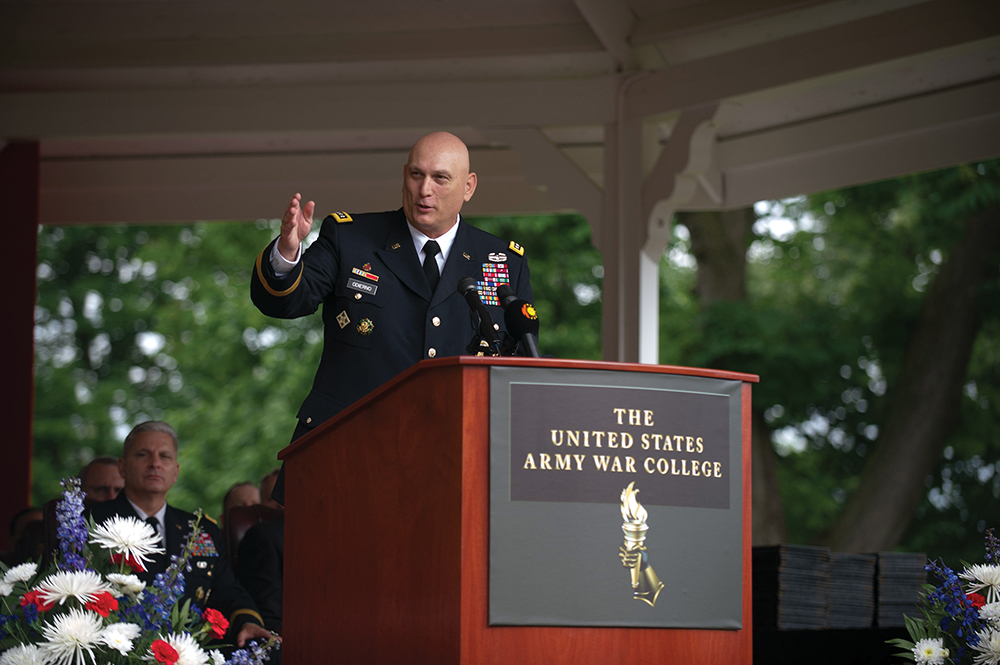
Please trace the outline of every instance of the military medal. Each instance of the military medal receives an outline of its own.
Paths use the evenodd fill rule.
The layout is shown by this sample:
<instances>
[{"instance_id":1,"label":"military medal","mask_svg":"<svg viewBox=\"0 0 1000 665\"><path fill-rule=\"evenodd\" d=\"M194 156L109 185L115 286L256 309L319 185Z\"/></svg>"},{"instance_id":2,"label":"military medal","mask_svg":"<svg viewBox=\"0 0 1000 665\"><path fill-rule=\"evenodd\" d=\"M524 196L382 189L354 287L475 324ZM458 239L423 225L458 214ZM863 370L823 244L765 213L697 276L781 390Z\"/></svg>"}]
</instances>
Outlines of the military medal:
<instances>
[{"instance_id":1,"label":"military medal","mask_svg":"<svg viewBox=\"0 0 1000 665\"><path fill-rule=\"evenodd\" d=\"M352 268L351 271L354 274L376 282L379 280L379 276L367 271L371 268L370 264L366 264L366 266L364 269Z\"/></svg>"},{"instance_id":2,"label":"military medal","mask_svg":"<svg viewBox=\"0 0 1000 665\"><path fill-rule=\"evenodd\" d=\"M191 551L191 555L197 557L215 557L219 556L218 551L210 535L202 531L196 537Z\"/></svg>"},{"instance_id":3,"label":"military medal","mask_svg":"<svg viewBox=\"0 0 1000 665\"><path fill-rule=\"evenodd\" d=\"M496 290L499 285L509 283L507 264L487 263L483 263L483 280L477 282L477 288L481 299L484 305L500 306L500 302L496 294Z\"/></svg>"},{"instance_id":4,"label":"military medal","mask_svg":"<svg viewBox=\"0 0 1000 665\"><path fill-rule=\"evenodd\" d=\"M361 320L357 327L358 334L365 336L370 335L374 328L373 322L370 319L366 318Z\"/></svg>"}]
</instances>

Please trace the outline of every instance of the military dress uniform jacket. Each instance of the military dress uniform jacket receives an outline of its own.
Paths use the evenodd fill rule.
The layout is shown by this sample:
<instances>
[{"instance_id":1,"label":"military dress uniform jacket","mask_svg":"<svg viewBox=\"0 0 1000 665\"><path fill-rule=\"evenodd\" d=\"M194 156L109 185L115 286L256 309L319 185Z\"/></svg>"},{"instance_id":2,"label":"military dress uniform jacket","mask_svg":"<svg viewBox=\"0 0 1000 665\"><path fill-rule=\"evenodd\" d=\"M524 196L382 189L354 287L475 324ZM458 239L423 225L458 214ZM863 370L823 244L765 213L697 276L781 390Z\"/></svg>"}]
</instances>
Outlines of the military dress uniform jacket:
<instances>
[{"instance_id":1,"label":"military dress uniform jacket","mask_svg":"<svg viewBox=\"0 0 1000 665\"><path fill-rule=\"evenodd\" d=\"M462 277L474 277L494 322L504 331L503 311L495 297L496 284L507 282L518 298L532 301L528 267L521 248L461 221L436 291L432 294L401 209L392 212L357 214L336 213L325 217L317 240L304 252L300 262L290 274L277 278L269 261L275 240L257 258L251 281L251 298L263 314L279 318L294 318L310 314L323 304L324 351L312 388L297 414L300 424L313 428L422 359L463 354L476 333L468 304L456 288Z\"/></svg>"},{"instance_id":2,"label":"military dress uniform jacket","mask_svg":"<svg viewBox=\"0 0 1000 665\"><path fill-rule=\"evenodd\" d=\"M179 604L188 599L203 608L211 607L222 613L230 621L232 636L246 622L264 625L251 596L236 580L224 548L224 542L218 526L203 517L199 525L203 533L190 560L192 570L185 573L185 592ZM190 523L195 519L194 515L168 505L164 515L165 533L165 555L156 555L145 573L137 573L138 577L148 585L152 586L155 575L167 569L170 556L180 554L191 530ZM115 515L140 519L122 490L117 498L96 504L89 509L95 523L100 524Z\"/></svg>"},{"instance_id":3,"label":"military dress uniform jacket","mask_svg":"<svg viewBox=\"0 0 1000 665\"><path fill-rule=\"evenodd\" d=\"M239 545L239 565L238 576L240 584L252 595L267 629L281 633L282 626L284 518L262 521L248 529Z\"/></svg>"}]
</instances>

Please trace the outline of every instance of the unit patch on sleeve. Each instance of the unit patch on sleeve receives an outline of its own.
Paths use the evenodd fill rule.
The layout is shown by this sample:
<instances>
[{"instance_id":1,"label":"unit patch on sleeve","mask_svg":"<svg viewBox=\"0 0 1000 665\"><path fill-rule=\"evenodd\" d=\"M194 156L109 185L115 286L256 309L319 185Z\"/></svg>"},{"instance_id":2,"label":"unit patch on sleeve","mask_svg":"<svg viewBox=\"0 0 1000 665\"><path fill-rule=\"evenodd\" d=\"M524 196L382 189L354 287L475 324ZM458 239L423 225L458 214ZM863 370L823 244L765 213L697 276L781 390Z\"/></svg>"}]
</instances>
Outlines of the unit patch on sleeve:
<instances>
[{"instance_id":1,"label":"unit patch on sleeve","mask_svg":"<svg viewBox=\"0 0 1000 665\"><path fill-rule=\"evenodd\" d=\"M477 282L477 287L480 298L485 305L500 306L499 300L496 294L496 290L499 285L509 283L507 264L487 263L483 263L483 279Z\"/></svg>"}]
</instances>

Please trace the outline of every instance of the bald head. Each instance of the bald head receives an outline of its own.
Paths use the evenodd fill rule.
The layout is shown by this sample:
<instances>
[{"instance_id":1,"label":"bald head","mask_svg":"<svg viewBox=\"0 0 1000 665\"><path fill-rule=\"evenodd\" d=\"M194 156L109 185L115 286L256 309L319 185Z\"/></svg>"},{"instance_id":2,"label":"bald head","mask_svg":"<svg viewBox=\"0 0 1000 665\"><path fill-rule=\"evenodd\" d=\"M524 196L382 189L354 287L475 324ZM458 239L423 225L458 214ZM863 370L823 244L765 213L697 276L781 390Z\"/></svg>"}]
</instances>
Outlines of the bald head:
<instances>
[{"instance_id":1,"label":"bald head","mask_svg":"<svg viewBox=\"0 0 1000 665\"><path fill-rule=\"evenodd\" d=\"M457 221L462 205L473 196L477 182L476 174L471 172L468 147L457 137L447 132L436 132L422 137L411 149L404 171L403 206L407 219L412 225L430 238L436 238L448 231Z\"/></svg>"}]
</instances>

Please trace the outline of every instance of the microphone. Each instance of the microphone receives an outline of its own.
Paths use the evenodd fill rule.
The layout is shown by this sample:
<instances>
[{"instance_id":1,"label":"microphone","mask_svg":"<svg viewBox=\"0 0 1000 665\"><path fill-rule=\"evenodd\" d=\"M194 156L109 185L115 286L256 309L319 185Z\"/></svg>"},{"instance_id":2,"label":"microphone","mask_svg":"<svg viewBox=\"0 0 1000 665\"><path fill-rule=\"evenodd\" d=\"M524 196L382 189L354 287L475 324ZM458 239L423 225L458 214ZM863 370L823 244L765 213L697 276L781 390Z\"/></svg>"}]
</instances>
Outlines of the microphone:
<instances>
[{"instance_id":1,"label":"microphone","mask_svg":"<svg viewBox=\"0 0 1000 665\"><path fill-rule=\"evenodd\" d=\"M491 349L495 354L499 354L500 341L491 316L479 296L475 278L465 277L458 282L457 290L466 300L470 308L479 317L479 335L488 342Z\"/></svg>"},{"instance_id":2,"label":"microphone","mask_svg":"<svg viewBox=\"0 0 1000 665\"><path fill-rule=\"evenodd\" d=\"M504 309L504 320L507 330L522 342L529 357L536 358L540 357L537 345L537 336L539 329L539 324L537 314L532 304L524 300L518 300L508 284L503 284L497 287L497 295Z\"/></svg>"}]
</instances>

